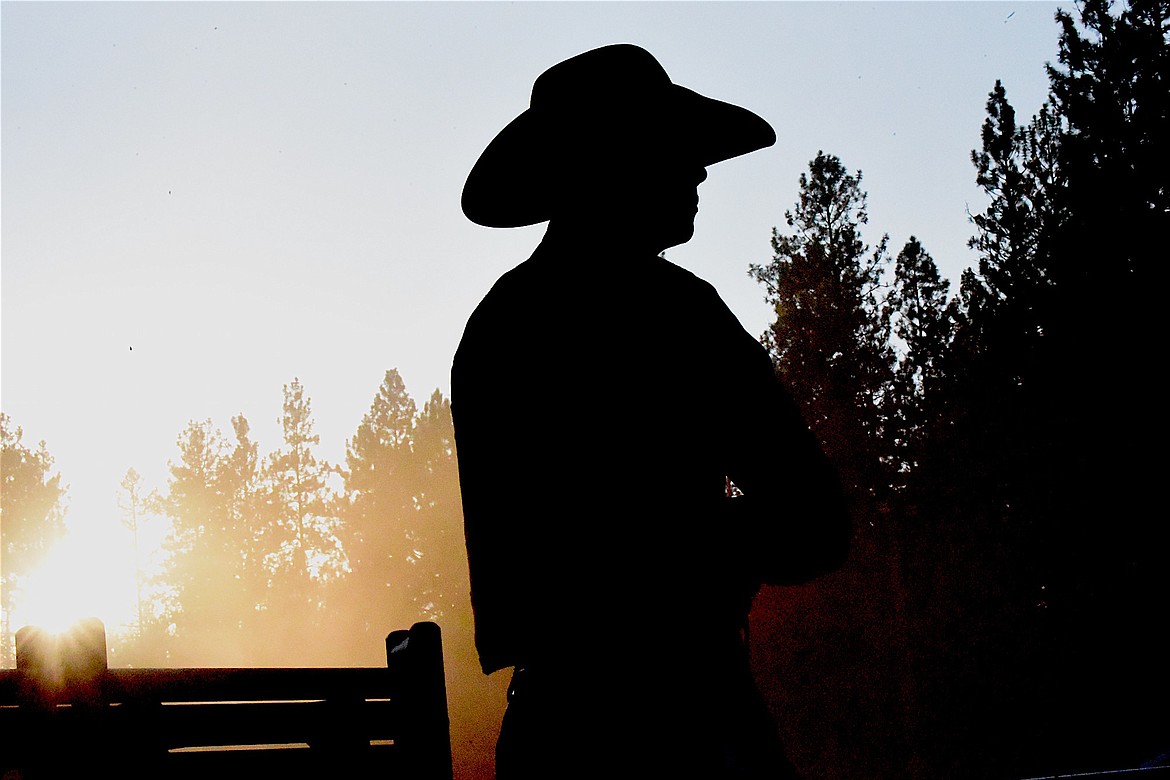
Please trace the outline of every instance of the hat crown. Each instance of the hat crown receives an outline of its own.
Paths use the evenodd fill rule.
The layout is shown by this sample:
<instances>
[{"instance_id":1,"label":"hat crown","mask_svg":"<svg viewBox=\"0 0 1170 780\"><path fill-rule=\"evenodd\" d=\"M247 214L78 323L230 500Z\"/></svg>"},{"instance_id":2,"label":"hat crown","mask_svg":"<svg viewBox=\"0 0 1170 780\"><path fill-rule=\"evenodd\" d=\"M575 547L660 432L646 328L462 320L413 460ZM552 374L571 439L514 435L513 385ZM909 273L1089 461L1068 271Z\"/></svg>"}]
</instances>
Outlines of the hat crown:
<instances>
[{"instance_id":1,"label":"hat crown","mask_svg":"<svg viewBox=\"0 0 1170 780\"><path fill-rule=\"evenodd\" d=\"M539 76L533 86L530 104L531 108L542 111L591 106L604 103L611 105L646 100L670 87L672 82L661 64L646 50L631 44L614 44L580 54L551 67Z\"/></svg>"}]
</instances>

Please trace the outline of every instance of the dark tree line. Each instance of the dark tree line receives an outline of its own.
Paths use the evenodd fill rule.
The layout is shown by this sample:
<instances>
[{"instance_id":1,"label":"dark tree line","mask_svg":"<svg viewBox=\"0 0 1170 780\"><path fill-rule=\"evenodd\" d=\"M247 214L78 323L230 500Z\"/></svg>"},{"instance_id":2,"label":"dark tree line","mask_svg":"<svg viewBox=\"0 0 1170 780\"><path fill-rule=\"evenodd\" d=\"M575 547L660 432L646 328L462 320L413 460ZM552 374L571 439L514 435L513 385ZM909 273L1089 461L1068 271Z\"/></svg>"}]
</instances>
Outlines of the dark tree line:
<instances>
[{"instance_id":1,"label":"dark tree line","mask_svg":"<svg viewBox=\"0 0 1170 780\"><path fill-rule=\"evenodd\" d=\"M1059 12L1059 63L1049 66L1050 98L1028 122L1019 120L1000 82L989 95L981 148L971 153L977 182L987 196L986 209L971 216L978 266L963 273L954 296L927 250L912 236L892 259L885 238L868 248L859 235L867 220L861 174L820 152L800 180L800 199L773 238L772 262L751 267L777 314L764 342L844 477L859 523L850 565L819 588L764 595L755 618L772 644L757 652L757 669L775 677L773 696L799 762L815 777L1020 777L1044 773L1134 767L1170 751L1165 642L1157 631L1166 614L1165 521L1156 489L1161 405L1156 401L1162 245L1170 230L1168 151L1170 3L1139 0L1117 9L1102 0L1087 0L1074 15Z\"/></svg>"}]
</instances>

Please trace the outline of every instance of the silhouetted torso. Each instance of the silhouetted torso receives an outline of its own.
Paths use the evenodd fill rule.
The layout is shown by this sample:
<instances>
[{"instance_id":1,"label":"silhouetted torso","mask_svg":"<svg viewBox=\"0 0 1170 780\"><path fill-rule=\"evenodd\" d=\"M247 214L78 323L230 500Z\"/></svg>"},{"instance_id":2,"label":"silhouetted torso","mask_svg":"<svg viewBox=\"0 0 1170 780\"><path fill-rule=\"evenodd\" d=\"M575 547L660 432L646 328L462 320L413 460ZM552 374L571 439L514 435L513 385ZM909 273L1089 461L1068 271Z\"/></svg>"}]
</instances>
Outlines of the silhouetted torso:
<instances>
[{"instance_id":1,"label":"silhouetted torso","mask_svg":"<svg viewBox=\"0 0 1170 780\"><path fill-rule=\"evenodd\" d=\"M720 418L732 410L726 365L738 363L734 355L759 349L722 307L710 286L658 257L571 258L540 248L529 261L502 277L472 318L454 364L453 395L465 492L471 489L468 531L480 650L488 669L532 662L542 655L576 653L575 640L629 625L655 625L649 638L673 627L689 632L694 621L706 626L717 613L732 630L747 588L710 587L726 579L727 564L717 553L722 544L709 518L725 490L719 442L733 433ZM669 600L653 598L665 582L674 590Z\"/></svg>"},{"instance_id":2,"label":"silhouetted torso","mask_svg":"<svg viewBox=\"0 0 1170 780\"><path fill-rule=\"evenodd\" d=\"M760 581L803 578L838 560L840 524L807 522L812 502L835 500L833 476L793 404L776 379L765 349L744 330L710 285L658 256L628 254L618 246L585 250L570 241L546 239L531 258L499 279L470 319L453 366L452 391L478 647L485 672L513 665L552 685L536 686L542 719L616 718L615 706L630 719L625 739L675 744L687 734L706 741L748 703L756 729L770 725L753 688L740 632ZM744 498L726 499L727 476L746 492ZM571 739L558 727L538 740Z\"/></svg>"}]
</instances>

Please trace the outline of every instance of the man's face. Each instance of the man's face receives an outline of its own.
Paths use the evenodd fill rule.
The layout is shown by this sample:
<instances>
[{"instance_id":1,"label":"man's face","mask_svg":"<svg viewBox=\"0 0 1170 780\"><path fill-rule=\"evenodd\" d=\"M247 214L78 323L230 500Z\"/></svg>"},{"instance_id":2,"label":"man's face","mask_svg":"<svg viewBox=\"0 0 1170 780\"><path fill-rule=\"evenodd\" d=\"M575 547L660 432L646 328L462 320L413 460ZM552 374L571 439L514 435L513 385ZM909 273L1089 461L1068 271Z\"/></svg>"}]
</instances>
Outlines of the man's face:
<instances>
[{"instance_id":1,"label":"man's face","mask_svg":"<svg viewBox=\"0 0 1170 780\"><path fill-rule=\"evenodd\" d=\"M703 167L680 158L670 164L647 166L636 179L630 180L626 190L629 210L634 219L645 226L647 238L653 238L657 252L689 241L693 235L699 201L698 185L706 179L707 173Z\"/></svg>"},{"instance_id":2,"label":"man's face","mask_svg":"<svg viewBox=\"0 0 1170 780\"><path fill-rule=\"evenodd\" d=\"M571 198L570 207L574 218L587 220L594 228L610 232L640 249L657 253L690 240L694 232L694 222L698 209L698 185L706 179L707 171L696 161L664 144L640 150L611 154L580 169L577 174L582 185Z\"/></svg>"}]
</instances>

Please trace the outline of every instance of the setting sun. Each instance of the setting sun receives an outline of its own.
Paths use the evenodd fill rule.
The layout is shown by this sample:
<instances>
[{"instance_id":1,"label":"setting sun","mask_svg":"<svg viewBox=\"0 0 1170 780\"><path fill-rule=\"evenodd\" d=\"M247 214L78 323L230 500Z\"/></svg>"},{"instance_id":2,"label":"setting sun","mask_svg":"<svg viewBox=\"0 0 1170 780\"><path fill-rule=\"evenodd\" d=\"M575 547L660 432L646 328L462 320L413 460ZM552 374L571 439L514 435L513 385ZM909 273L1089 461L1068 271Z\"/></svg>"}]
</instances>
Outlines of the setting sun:
<instances>
[{"instance_id":1,"label":"setting sun","mask_svg":"<svg viewBox=\"0 0 1170 780\"><path fill-rule=\"evenodd\" d=\"M42 564L20 580L13 618L13 626L35 625L55 633L63 632L82 618L98 617L113 634L133 625L136 618L136 599L135 566L126 530L109 524L84 528L69 527L67 534L52 547Z\"/></svg>"}]
</instances>

